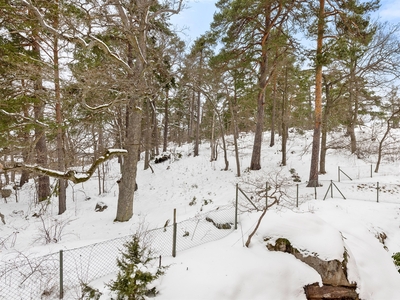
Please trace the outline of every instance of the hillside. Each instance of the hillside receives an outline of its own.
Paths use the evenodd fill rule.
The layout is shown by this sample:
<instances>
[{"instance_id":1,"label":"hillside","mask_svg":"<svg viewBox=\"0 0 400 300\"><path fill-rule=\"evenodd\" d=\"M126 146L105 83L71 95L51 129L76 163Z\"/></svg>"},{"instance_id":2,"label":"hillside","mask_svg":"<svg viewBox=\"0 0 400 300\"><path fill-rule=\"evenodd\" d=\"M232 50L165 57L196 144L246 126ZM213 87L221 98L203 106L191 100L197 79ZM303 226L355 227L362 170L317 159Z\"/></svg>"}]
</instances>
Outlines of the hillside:
<instances>
[{"instance_id":1,"label":"hillside","mask_svg":"<svg viewBox=\"0 0 400 300\"><path fill-rule=\"evenodd\" d=\"M158 290L157 300L248 299L305 300L304 286L315 282L322 283L320 275L312 268L289 253L268 250L267 245L283 238L289 241L291 246L304 256L316 256L325 261L332 260L347 261L347 276L350 282L355 282L361 299L380 300L398 299L400 292L400 276L391 256L400 250L400 164L394 152L384 157L379 173L371 173L371 165L377 160L367 127L358 133L365 156L360 160L343 149L327 151L327 174L320 176L321 188L306 188L309 169L311 133L291 133L288 145L288 166L280 166L281 157L279 139L276 146L270 148L267 132L264 137L261 171L248 171L253 139L252 134L242 134L240 138L240 159L242 176L237 178L232 141L228 137L230 169L222 172L224 165L221 149L217 161L209 162L209 144L205 141L201 146L201 155L193 158L190 145L170 147L171 159L159 164L152 164L152 170L144 170L141 161L137 181L139 188L135 195L134 217L127 223L114 223L118 189L119 167L115 159L107 163L106 194L98 195L98 178L83 184L69 186L67 213L57 217L57 198L53 199L46 208L34 204L35 194L34 181L17 192L18 204L14 195L0 203L0 211L5 217L6 224L0 223L0 266L16 265L22 258L28 261L61 250L65 251L133 234L137 229L170 228L175 208L177 213L177 221L194 220L195 228L183 222L178 227L178 242L199 240L194 244L188 243L182 251L178 249L176 257L171 256L169 239L161 242L159 235L152 243L162 254L162 265L169 265L168 271L155 283ZM280 202L268 210L248 248L244 246L262 212L256 210L243 194L239 193L238 230L230 229L219 236L213 233L222 231L202 219L206 215L233 225L237 183L257 207L263 209L265 201L264 187L268 181L269 195L280 195ZM102 292L101 300L111 299L110 293L104 284L115 278L115 272L88 283ZM79 287L65 288L65 299L79 299ZM101 266L106 264L102 257L92 255L93 263ZM329 139L344 142L343 133L339 132ZM95 207L99 202L108 207L102 212L96 212ZM45 299L57 299L57 287ZM50 233L50 244L45 242L46 233ZM1 266L0 276L6 276ZM329 191L331 180L335 183ZM0 299L8 299L0 293Z\"/></svg>"}]
</instances>

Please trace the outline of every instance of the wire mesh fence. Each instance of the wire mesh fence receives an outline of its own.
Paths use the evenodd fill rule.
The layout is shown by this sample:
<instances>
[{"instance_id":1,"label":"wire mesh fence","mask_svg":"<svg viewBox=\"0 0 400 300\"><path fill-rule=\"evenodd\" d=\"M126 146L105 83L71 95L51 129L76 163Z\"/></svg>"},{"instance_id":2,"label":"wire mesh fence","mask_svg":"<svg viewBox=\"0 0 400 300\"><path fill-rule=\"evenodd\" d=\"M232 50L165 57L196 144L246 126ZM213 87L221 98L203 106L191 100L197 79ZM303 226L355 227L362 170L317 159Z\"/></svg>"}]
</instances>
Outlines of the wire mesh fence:
<instances>
[{"instance_id":1,"label":"wire mesh fence","mask_svg":"<svg viewBox=\"0 0 400 300\"><path fill-rule=\"evenodd\" d=\"M209 212L198 214L193 218L165 226L161 228L146 230L146 235L155 256L173 256L177 253L202 244L223 238L232 232L235 228L238 211L263 210L274 196L279 198L279 205L292 208L314 199L323 200L330 197L367 201L400 203L400 184L352 181L343 182L321 181L322 186L311 188L307 187L306 183L262 184L258 187L244 188L242 193L237 189L236 204L219 207ZM78 248L67 250L40 257L28 257L21 253L11 262L4 262L0 264L0 300L59 299L68 293L67 299L82 299L81 283L87 283L118 271L116 262L124 248L124 244L133 237L131 235Z\"/></svg>"},{"instance_id":2,"label":"wire mesh fence","mask_svg":"<svg viewBox=\"0 0 400 300\"><path fill-rule=\"evenodd\" d=\"M82 283L88 283L92 281L118 271L116 262L124 248L124 244L133 237L126 236L83 247L62 251L41 257L31 258L21 254L11 262L3 263L0 267L0 300L56 299L63 298L64 295L68 295L67 299L81 299L82 295L81 288ZM173 248L176 253L205 243L223 238L233 231L235 218L235 209L233 205L228 205L209 212L197 215L193 218L161 228L146 230L146 236L155 256L173 256Z\"/></svg>"}]
</instances>

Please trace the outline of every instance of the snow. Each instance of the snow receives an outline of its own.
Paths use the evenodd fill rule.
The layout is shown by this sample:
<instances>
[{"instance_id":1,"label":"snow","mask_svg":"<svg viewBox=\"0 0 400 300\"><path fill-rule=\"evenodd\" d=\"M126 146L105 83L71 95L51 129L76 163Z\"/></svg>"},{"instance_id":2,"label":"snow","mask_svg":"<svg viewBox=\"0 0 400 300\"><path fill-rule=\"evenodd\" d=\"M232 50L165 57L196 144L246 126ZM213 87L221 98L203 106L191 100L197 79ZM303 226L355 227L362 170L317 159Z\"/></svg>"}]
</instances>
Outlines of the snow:
<instances>
[{"instance_id":1,"label":"snow","mask_svg":"<svg viewBox=\"0 0 400 300\"><path fill-rule=\"evenodd\" d=\"M210 147L207 141L200 145L200 155L193 158L191 145L175 146L168 148L172 158L160 164L152 164L152 170L143 170L143 161L139 162L137 183L140 189L135 193L134 216L129 222L114 223L117 205L119 169L116 158L106 163L106 193L99 195L97 176L82 184L69 184L67 211L59 217L56 197L47 205L35 205L35 187L32 181L18 192L18 204L13 196L0 203L0 211L5 217L6 224L0 223L0 278L6 261L11 263L22 255L30 259L64 250L67 256L74 254L73 249L134 234L139 228L162 228L152 233L156 238L154 245L161 245L164 224L172 225L174 208L177 213L177 222L184 221L178 235L179 241L191 241L173 258L169 252L162 257L162 264L170 266L156 282L158 300L245 300L249 299L300 300L306 299L303 286L317 282L322 283L320 275L313 269L290 254L267 250L266 241L272 243L279 238L285 238L304 255L318 256L321 260L343 260L347 252L349 280L357 283L357 290L362 300L397 300L400 294L400 278L391 256L400 250L400 196L399 161L387 161L382 164L378 174L369 174L376 158L372 155L361 161L344 150L329 150L327 158L327 174L319 176L323 186L316 189L318 199L314 199L314 189L305 188L309 170L311 133L301 135L291 132L288 144L288 161L285 167L280 166L281 156L279 138L276 146L270 148L267 132L263 139L261 171L248 171L253 139L253 135L243 133L240 137L240 159L242 176L237 178L232 139L228 137L230 167L226 172L221 149L217 161L209 162ZM217 223L233 223L237 183L260 208L266 200L252 192L264 188L267 180L274 190L275 183L285 182L285 192L289 195L281 199L281 204L269 208L248 248L244 246L250 233L254 230L262 211L255 211L243 195L239 194L238 230L231 229L223 232L205 220L206 215ZM32 216L47 208L44 220L47 227L58 226L59 232L57 243L44 244L42 219ZM104 284L116 278L116 271L88 283L102 292L101 300L109 300L113 296ZM299 204L296 208L296 183L292 179L291 168L299 177ZM72 289L66 291L64 299L78 299L77 293ZM102 212L95 212L96 203L101 203L109 207ZM342 174L338 183L338 166L354 180L350 180ZM327 193L331 179L345 197L335 188ZM210 234L211 230L222 232L220 237ZM378 181L381 188L378 201L376 188ZM82 252L80 259L89 261ZM184 230L190 235L183 237ZM368 144L359 147L373 147Z\"/></svg>"}]
</instances>

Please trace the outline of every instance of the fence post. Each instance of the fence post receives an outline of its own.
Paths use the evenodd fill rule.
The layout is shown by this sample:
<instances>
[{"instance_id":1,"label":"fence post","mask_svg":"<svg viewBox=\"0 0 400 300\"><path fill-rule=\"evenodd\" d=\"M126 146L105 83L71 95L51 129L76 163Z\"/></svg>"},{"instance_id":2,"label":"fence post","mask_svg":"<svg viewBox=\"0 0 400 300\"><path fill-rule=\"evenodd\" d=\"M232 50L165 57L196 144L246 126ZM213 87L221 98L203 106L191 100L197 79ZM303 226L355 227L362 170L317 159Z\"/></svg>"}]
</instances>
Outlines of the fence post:
<instances>
[{"instance_id":1,"label":"fence post","mask_svg":"<svg viewBox=\"0 0 400 300\"><path fill-rule=\"evenodd\" d=\"M60 276L60 288L59 299L63 299L64 294L63 287L63 250L60 250L59 254L59 258Z\"/></svg>"},{"instance_id":2,"label":"fence post","mask_svg":"<svg viewBox=\"0 0 400 300\"><path fill-rule=\"evenodd\" d=\"M331 198L333 198L333 181L332 179L330 183L331 193Z\"/></svg>"},{"instance_id":3,"label":"fence post","mask_svg":"<svg viewBox=\"0 0 400 300\"><path fill-rule=\"evenodd\" d=\"M174 215L173 232L173 241L172 256L175 257L176 257L176 249L177 235L177 231L176 214L176 209L174 209Z\"/></svg>"},{"instance_id":4,"label":"fence post","mask_svg":"<svg viewBox=\"0 0 400 300\"><path fill-rule=\"evenodd\" d=\"M379 182L377 182L377 202L379 202Z\"/></svg>"},{"instance_id":5,"label":"fence post","mask_svg":"<svg viewBox=\"0 0 400 300\"><path fill-rule=\"evenodd\" d=\"M299 193L299 184L296 184L296 207L298 207Z\"/></svg>"},{"instance_id":6,"label":"fence post","mask_svg":"<svg viewBox=\"0 0 400 300\"><path fill-rule=\"evenodd\" d=\"M340 182L340 166L338 166L338 182Z\"/></svg>"},{"instance_id":7,"label":"fence post","mask_svg":"<svg viewBox=\"0 0 400 300\"><path fill-rule=\"evenodd\" d=\"M236 194L235 209L235 230L237 230L237 225L238 209L238 184L236 184Z\"/></svg>"},{"instance_id":8,"label":"fence post","mask_svg":"<svg viewBox=\"0 0 400 300\"><path fill-rule=\"evenodd\" d=\"M314 186L315 200L317 200L317 191L316 186Z\"/></svg>"}]
</instances>

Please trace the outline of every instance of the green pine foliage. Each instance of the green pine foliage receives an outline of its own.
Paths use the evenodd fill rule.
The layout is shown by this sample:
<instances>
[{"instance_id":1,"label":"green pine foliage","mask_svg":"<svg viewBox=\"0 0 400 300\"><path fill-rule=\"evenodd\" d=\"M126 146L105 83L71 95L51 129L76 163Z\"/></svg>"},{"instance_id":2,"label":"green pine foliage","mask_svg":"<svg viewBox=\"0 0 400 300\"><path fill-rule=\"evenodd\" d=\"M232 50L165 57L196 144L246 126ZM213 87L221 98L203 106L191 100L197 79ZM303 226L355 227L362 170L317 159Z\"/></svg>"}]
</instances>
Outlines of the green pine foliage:
<instances>
[{"instance_id":1,"label":"green pine foliage","mask_svg":"<svg viewBox=\"0 0 400 300\"><path fill-rule=\"evenodd\" d=\"M400 273L400 252L396 252L398 253L395 253L392 257L399 273Z\"/></svg>"},{"instance_id":2,"label":"green pine foliage","mask_svg":"<svg viewBox=\"0 0 400 300\"><path fill-rule=\"evenodd\" d=\"M112 281L108 284L110 290L116 292L117 296L116 300L144 300L146 295L155 295L157 292L155 287L149 287L149 284L164 274L165 266L154 266L154 261L157 257L152 256L152 252L145 240L145 238L139 234L135 234L131 240L125 243L125 252L122 252L122 258L117 260L117 264L119 269L116 280Z\"/></svg>"}]
</instances>

